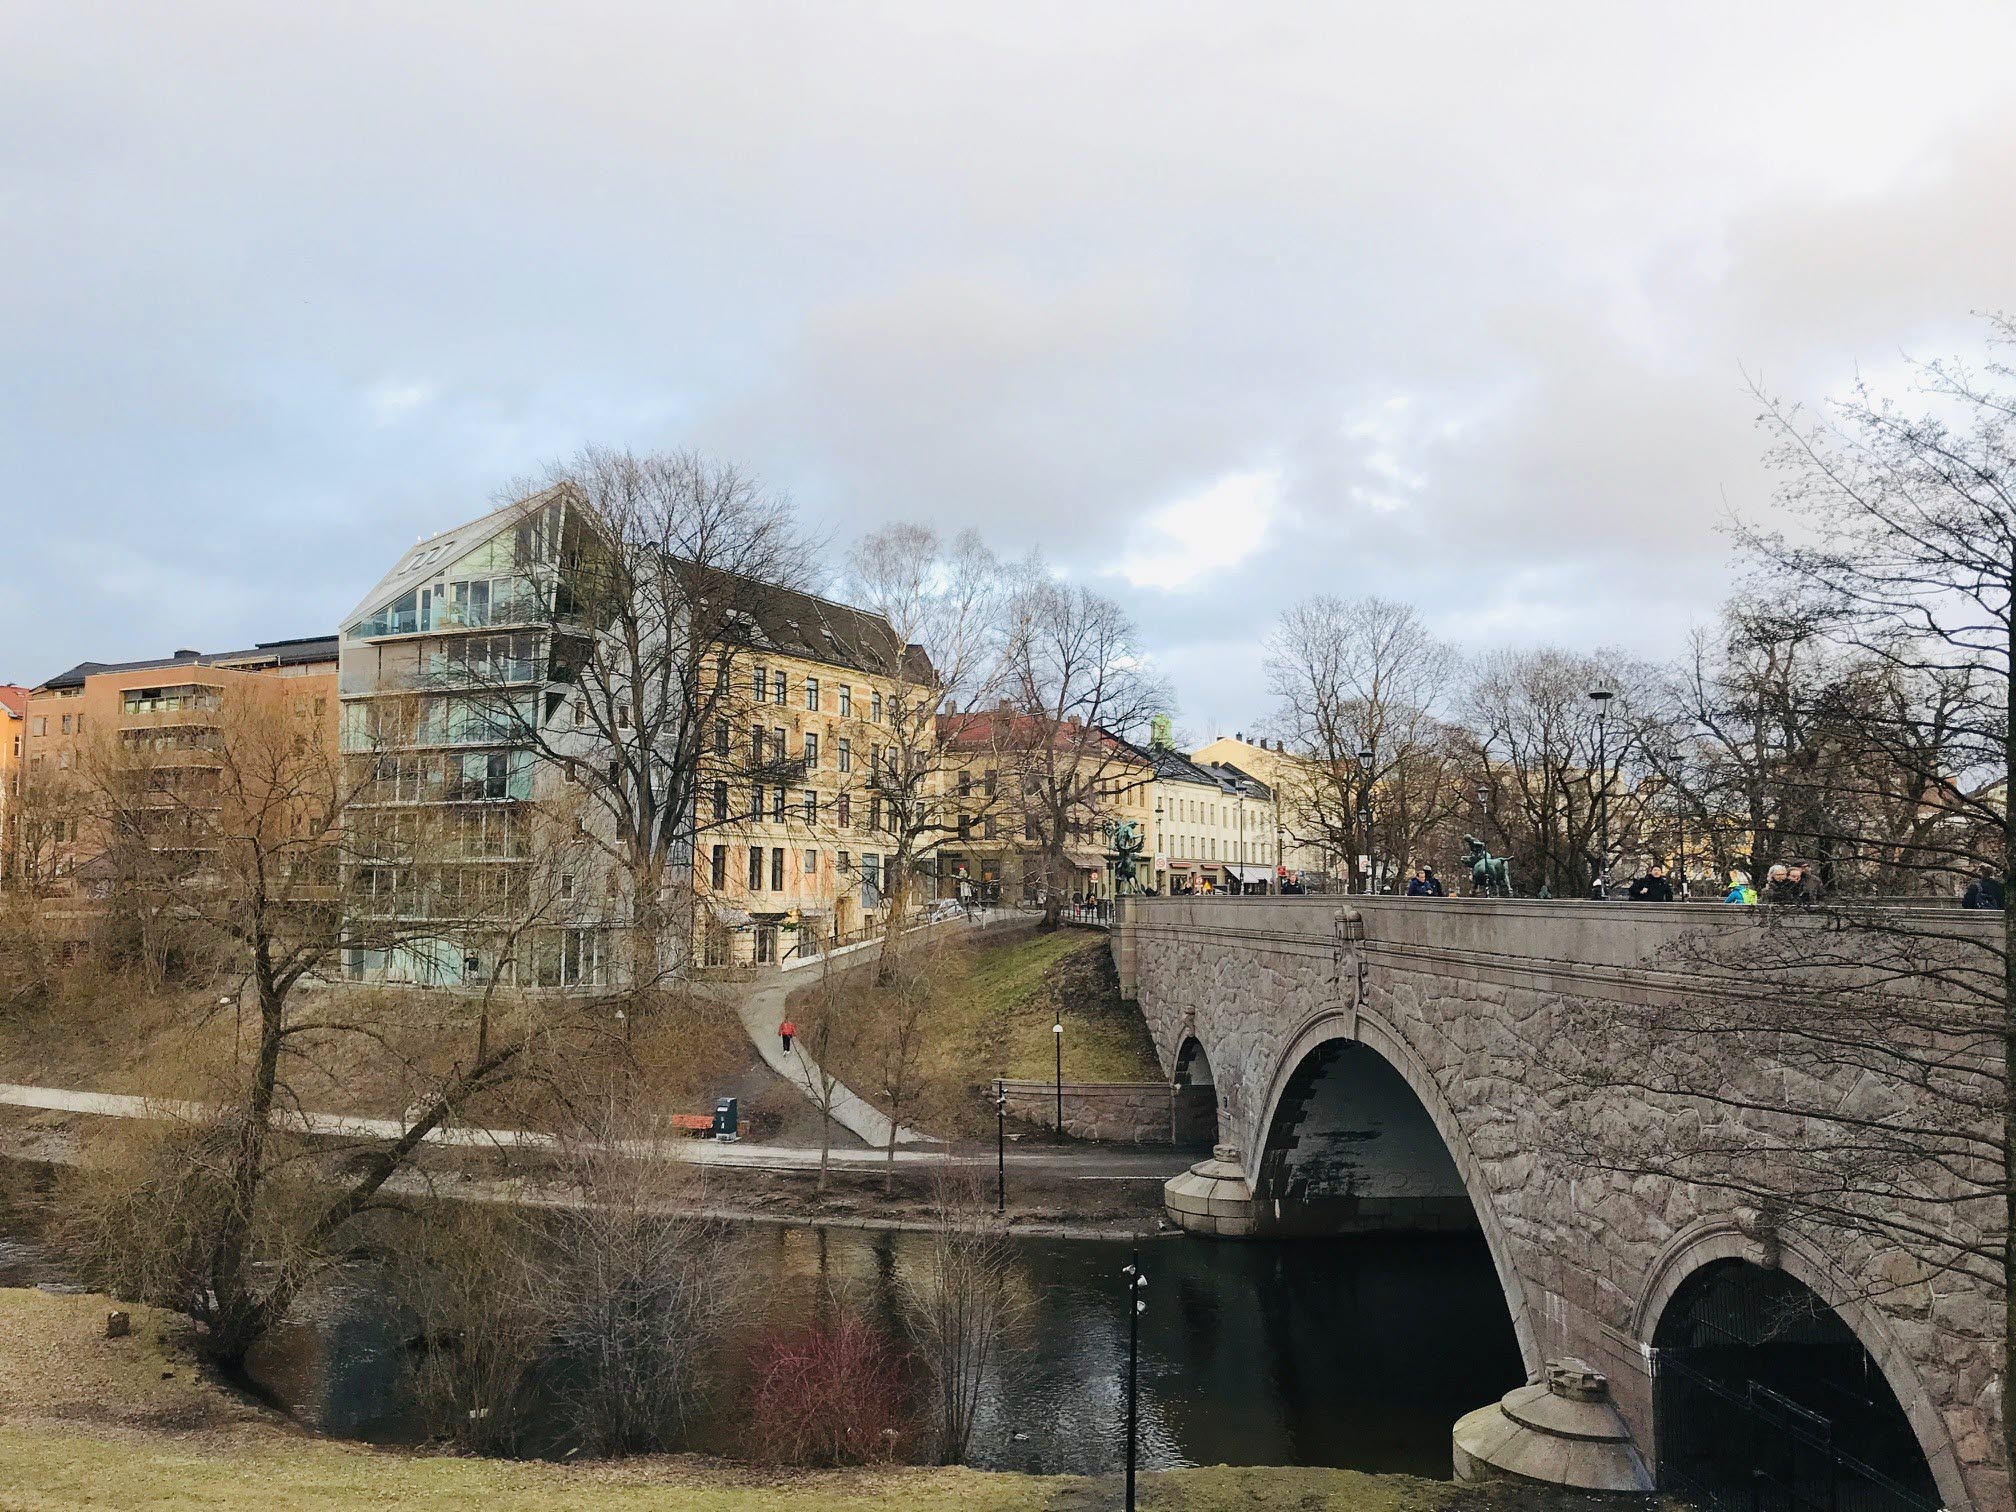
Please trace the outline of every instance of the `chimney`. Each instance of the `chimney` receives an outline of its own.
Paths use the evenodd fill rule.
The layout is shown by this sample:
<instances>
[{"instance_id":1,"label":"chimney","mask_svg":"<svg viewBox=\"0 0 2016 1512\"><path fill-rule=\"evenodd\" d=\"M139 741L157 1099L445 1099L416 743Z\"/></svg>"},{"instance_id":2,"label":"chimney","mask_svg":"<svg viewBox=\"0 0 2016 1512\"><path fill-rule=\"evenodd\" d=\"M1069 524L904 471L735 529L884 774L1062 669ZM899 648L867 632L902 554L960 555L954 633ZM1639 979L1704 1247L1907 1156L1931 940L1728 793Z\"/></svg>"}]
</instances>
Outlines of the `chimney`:
<instances>
[{"instance_id":1,"label":"chimney","mask_svg":"<svg viewBox=\"0 0 2016 1512\"><path fill-rule=\"evenodd\" d=\"M198 659L202 653L194 649L178 648L174 653L174 659L180 661L192 661Z\"/></svg>"},{"instance_id":2,"label":"chimney","mask_svg":"<svg viewBox=\"0 0 2016 1512\"><path fill-rule=\"evenodd\" d=\"M1235 742L1240 743L1244 743L1244 738L1243 731L1235 732Z\"/></svg>"}]
</instances>

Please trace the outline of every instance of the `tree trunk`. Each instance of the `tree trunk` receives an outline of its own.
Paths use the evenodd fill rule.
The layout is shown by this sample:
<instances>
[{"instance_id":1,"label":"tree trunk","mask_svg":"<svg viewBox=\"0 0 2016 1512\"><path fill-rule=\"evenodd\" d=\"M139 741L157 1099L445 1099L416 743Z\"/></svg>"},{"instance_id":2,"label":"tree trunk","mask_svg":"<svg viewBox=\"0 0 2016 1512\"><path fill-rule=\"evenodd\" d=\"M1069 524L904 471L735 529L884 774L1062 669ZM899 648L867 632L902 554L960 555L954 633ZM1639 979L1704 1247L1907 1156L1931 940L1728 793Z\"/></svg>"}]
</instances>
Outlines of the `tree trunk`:
<instances>
[{"instance_id":1,"label":"tree trunk","mask_svg":"<svg viewBox=\"0 0 2016 1512\"><path fill-rule=\"evenodd\" d=\"M2003 1264L2005 1303L2001 1410L2005 1473L2016 1477L2016 1396L2010 1373L2016 1369L2016 915L2006 905L2003 911L2003 994L2004 1080L2002 1146L2005 1230ZM2016 741L2004 734L2003 824L2000 873L2006 889L2012 876L2011 866L2016 860L2016 792ZM2011 619L2005 644L2005 710L2016 691L2016 618ZM2007 601L2016 613L2016 577L2011 577Z\"/></svg>"}]
</instances>

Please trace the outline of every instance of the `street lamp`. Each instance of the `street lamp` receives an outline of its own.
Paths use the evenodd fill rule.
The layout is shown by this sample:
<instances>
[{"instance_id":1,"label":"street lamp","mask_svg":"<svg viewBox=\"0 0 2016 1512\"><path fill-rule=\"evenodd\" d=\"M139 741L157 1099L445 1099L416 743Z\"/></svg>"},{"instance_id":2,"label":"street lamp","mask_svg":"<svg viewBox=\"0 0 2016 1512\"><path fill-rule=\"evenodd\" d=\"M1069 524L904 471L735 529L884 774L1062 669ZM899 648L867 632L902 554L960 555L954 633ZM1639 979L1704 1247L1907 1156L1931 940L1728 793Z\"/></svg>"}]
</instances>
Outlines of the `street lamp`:
<instances>
[{"instance_id":1,"label":"street lamp","mask_svg":"<svg viewBox=\"0 0 2016 1512\"><path fill-rule=\"evenodd\" d=\"M1598 755L1600 786L1598 796L1599 820L1599 851L1594 890L1595 897L1607 899L1607 872L1609 849L1607 798L1609 779L1607 764L1607 715L1609 703L1615 696L1613 689L1599 688L1589 691L1587 696L1597 704L1599 746Z\"/></svg>"},{"instance_id":2,"label":"street lamp","mask_svg":"<svg viewBox=\"0 0 2016 1512\"><path fill-rule=\"evenodd\" d=\"M1138 1431L1138 1325L1140 1315L1145 1312L1145 1299L1138 1294L1147 1286L1147 1279L1140 1269L1138 1243L1133 1249L1130 1264L1121 1271L1126 1278L1130 1332L1129 1350L1125 1508L1133 1512L1136 1506L1135 1493L1136 1450Z\"/></svg>"},{"instance_id":3,"label":"street lamp","mask_svg":"<svg viewBox=\"0 0 2016 1512\"><path fill-rule=\"evenodd\" d=\"M1371 780L1375 754L1371 748L1360 749L1358 755L1361 771L1361 785L1358 809L1358 815L1364 838L1367 867L1366 892L1370 894L1376 891L1377 859L1374 853L1372 833Z\"/></svg>"},{"instance_id":4,"label":"street lamp","mask_svg":"<svg viewBox=\"0 0 2016 1512\"><path fill-rule=\"evenodd\" d=\"M1005 1214L1005 1082L997 1077L996 1088L997 1122L997 1213Z\"/></svg>"},{"instance_id":5,"label":"street lamp","mask_svg":"<svg viewBox=\"0 0 2016 1512\"><path fill-rule=\"evenodd\" d=\"M1055 1076L1055 1107L1057 1136L1061 1142L1063 1130L1062 1119L1061 1076L1061 1052L1063 1028L1060 1016L1053 1024L1053 1037L1055 1048L1056 1071Z\"/></svg>"},{"instance_id":6,"label":"street lamp","mask_svg":"<svg viewBox=\"0 0 2016 1512\"><path fill-rule=\"evenodd\" d=\"M1154 837L1154 856L1159 858L1167 853L1164 849L1166 842L1164 834L1164 805L1162 797L1158 794L1154 811L1156 821ZM1155 888L1158 894L1163 884L1160 875L1154 877ZM1156 864L1151 860L1151 868Z\"/></svg>"}]
</instances>

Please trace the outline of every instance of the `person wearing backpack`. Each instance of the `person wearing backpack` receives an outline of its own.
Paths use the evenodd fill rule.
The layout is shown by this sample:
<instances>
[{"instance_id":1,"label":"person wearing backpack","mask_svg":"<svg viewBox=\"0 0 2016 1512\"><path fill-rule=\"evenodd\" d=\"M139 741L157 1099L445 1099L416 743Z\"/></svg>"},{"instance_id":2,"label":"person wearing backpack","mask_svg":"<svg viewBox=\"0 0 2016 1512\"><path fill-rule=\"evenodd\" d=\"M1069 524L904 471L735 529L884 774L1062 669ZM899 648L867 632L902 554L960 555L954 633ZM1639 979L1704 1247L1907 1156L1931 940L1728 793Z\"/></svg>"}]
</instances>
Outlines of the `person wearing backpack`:
<instances>
[{"instance_id":1,"label":"person wearing backpack","mask_svg":"<svg viewBox=\"0 0 2016 1512\"><path fill-rule=\"evenodd\" d=\"M1731 886L1723 901L1725 903L1754 905L1757 901L1757 891L1751 884L1748 874L1740 870L1732 870L1729 874Z\"/></svg>"}]
</instances>

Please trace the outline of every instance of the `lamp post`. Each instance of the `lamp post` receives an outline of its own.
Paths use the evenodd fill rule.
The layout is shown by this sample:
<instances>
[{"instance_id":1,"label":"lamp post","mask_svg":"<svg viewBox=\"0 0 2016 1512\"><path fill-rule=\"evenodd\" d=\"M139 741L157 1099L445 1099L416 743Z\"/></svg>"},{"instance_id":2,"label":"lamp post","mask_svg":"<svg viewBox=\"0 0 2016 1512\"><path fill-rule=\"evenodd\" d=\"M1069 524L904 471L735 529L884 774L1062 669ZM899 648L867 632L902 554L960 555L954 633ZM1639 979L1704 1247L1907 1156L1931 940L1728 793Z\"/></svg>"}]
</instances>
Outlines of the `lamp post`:
<instances>
[{"instance_id":1,"label":"lamp post","mask_svg":"<svg viewBox=\"0 0 2016 1512\"><path fill-rule=\"evenodd\" d=\"M1687 901L1689 896L1686 866L1685 833L1685 817L1686 797L1684 786L1676 775L1673 780L1676 796L1675 816L1676 820L1675 887L1678 901ZM1669 750L1669 768L1678 774L1683 753L1677 743Z\"/></svg>"},{"instance_id":2,"label":"lamp post","mask_svg":"<svg viewBox=\"0 0 2016 1512\"><path fill-rule=\"evenodd\" d=\"M1359 750L1358 756L1361 772L1361 781L1358 815L1364 838L1367 867L1366 892L1370 894L1376 891L1378 869L1372 834L1371 782L1375 753L1370 747Z\"/></svg>"},{"instance_id":3,"label":"lamp post","mask_svg":"<svg viewBox=\"0 0 2016 1512\"><path fill-rule=\"evenodd\" d=\"M1162 797L1158 794L1154 810L1156 823L1153 841L1154 849L1151 855L1157 859L1166 853L1164 847L1166 843L1163 831L1164 825L1164 805ZM1159 874L1153 879L1155 890L1159 895L1162 884ZM1155 864L1155 860L1151 859L1151 869Z\"/></svg>"},{"instance_id":4,"label":"lamp post","mask_svg":"<svg viewBox=\"0 0 2016 1512\"><path fill-rule=\"evenodd\" d=\"M1063 1029L1060 1016L1053 1024L1053 1037L1055 1048L1055 1097L1056 1133L1060 1142L1063 1134L1061 1086L1061 1050Z\"/></svg>"},{"instance_id":5,"label":"lamp post","mask_svg":"<svg viewBox=\"0 0 2016 1512\"><path fill-rule=\"evenodd\" d=\"M1130 1263L1122 1270L1126 1280L1130 1329L1127 1398L1127 1425L1125 1507L1131 1512L1136 1508L1135 1489L1136 1451L1138 1432L1138 1321L1147 1304L1139 1294L1146 1287L1147 1279L1140 1269L1138 1243L1133 1249Z\"/></svg>"},{"instance_id":6,"label":"lamp post","mask_svg":"<svg viewBox=\"0 0 2016 1512\"><path fill-rule=\"evenodd\" d=\"M997 1121L997 1213L1005 1214L1005 1082L997 1077L996 1089Z\"/></svg>"},{"instance_id":7,"label":"lamp post","mask_svg":"<svg viewBox=\"0 0 2016 1512\"><path fill-rule=\"evenodd\" d=\"M1597 704L1598 734L1598 761L1600 785L1598 793L1599 827L1599 845L1594 892L1597 898L1607 898L1607 872L1609 853L1607 798L1609 779L1607 764L1607 715L1609 704L1615 695L1614 690L1599 688L1589 691L1587 696Z\"/></svg>"}]
</instances>

